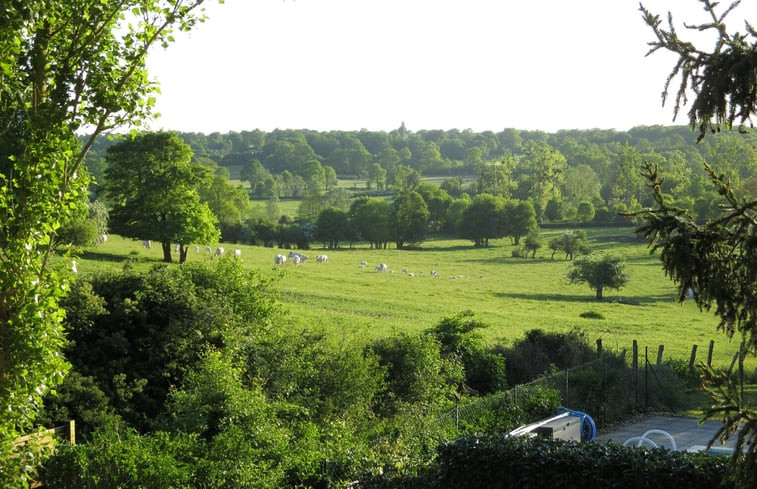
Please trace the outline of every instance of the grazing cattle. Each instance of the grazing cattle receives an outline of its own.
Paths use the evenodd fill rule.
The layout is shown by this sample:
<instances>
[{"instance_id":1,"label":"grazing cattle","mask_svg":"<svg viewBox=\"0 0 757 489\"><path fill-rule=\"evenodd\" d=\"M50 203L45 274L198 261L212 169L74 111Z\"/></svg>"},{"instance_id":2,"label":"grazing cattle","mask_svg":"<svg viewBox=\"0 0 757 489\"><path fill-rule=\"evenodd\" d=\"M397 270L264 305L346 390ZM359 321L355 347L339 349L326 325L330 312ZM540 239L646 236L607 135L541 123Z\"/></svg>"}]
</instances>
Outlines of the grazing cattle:
<instances>
[{"instance_id":1,"label":"grazing cattle","mask_svg":"<svg viewBox=\"0 0 757 489\"><path fill-rule=\"evenodd\" d=\"M194 250L195 248L195 253L199 253L199 245L195 245Z\"/></svg>"},{"instance_id":2,"label":"grazing cattle","mask_svg":"<svg viewBox=\"0 0 757 489\"><path fill-rule=\"evenodd\" d=\"M402 268L401 271L401 273L406 274L408 273L408 270L406 268Z\"/></svg>"},{"instance_id":3,"label":"grazing cattle","mask_svg":"<svg viewBox=\"0 0 757 489\"><path fill-rule=\"evenodd\" d=\"M225 252L225 249L222 247L218 247L215 251L215 256L223 256Z\"/></svg>"},{"instance_id":4,"label":"grazing cattle","mask_svg":"<svg viewBox=\"0 0 757 489\"><path fill-rule=\"evenodd\" d=\"M292 257L292 263L296 266L298 266L301 262L302 261L300 255L298 254L294 254Z\"/></svg>"},{"instance_id":5,"label":"grazing cattle","mask_svg":"<svg viewBox=\"0 0 757 489\"><path fill-rule=\"evenodd\" d=\"M296 256L299 260L299 262L303 262L309 258L304 254L292 251L290 251L288 255L289 258L294 259Z\"/></svg>"},{"instance_id":6,"label":"grazing cattle","mask_svg":"<svg viewBox=\"0 0 757 489\"><path fill-rule=\"evenodd\" d=\"M360 269L364 268L369 264L365 261L360 261L359 266Z\"/></svg>"},{"instance_id":7,"label":"grazing cattle","mask_svg":"<svg viewBox=\"0 0 757 489\"><path fill-rule=\"evenodd\" d=\"M97 239L97 243L100 244L104 244L107 242L108 238L109 237L105 234L101 234Z\"/></svg>"},{"instance_id":8,"label":"grazing cattle","mask_svg":"<svg viewBox=\"0 0 757 489\"><path fill-rule=\"evenodd\" d=\"M328 256L326 255L317 255L316 258L317 263L327 263L328 261Z\"/></svg>"},{"instance_id":9,"label":"grazing cattle","mask_svg":"<svg viewBox=\"0 0 757 489\"><path fill-rule=\"evenodd\" d=\"M72 262L72 266L71 268L73 273L78 273L78 270L77 263L74 259Z\"/></svg>"},{"instance_id":10,"label":"grazing cattle","mask_svg":"<svg viewBox=\"0 0 757 489\"><path fill-rule=\"evenodd\" d=\"M287 258L286 256L281 254L277 254L276 256L275 254L275 264L278 265L282 265L286 263Z\"/></svg>"},{"instance_id":11,"label":"grazing cattle","mask_svg":"<svg viewBox=\"0 0 757 489\"><path fill-rule=\"evenodd\" d=\"M375 270L378 272L386 272L388 271L388 267L387 264L383 263L376 265Z\"/></svg>"},{"instance_id":12,"label":"grazing cattle","mask_svg":"<svg viewBox=\"0 0 757 489\"><path fill-rule=\"evenodd\" d=\"M435 270L431 270L430 272L430 276L437 277L438 277L438 272Z\"/></svg>"},{"instance_id":13,"label":"grazing cattle","mask_svg":"<svg viewBox=\"0 0 757 489\"><path fill-rule=\"evenodd\" d=\"M407 274L409 277L414 277L415 275L415 274L411 272Z\"/></svg>"},{"instance_id":14,"label":"grazing cattle","mask_svg":"<svg viewBox=\"0 0 757 489\"><path fill-rule=\"evenodd\" d=\"M149 240L144 240L143 239L142 244L147 250L151 249L151 241Z\"/></svg>"},{"instance_id":15,"label":"grazing cattle","mask_svg":"<svg viewBox=\"0 0 757 489\"><path fill-rule=\"evenodd\" d=\"M205 252L209 254L212 252L212 248L209 246L205 246Z\"/></svg>"},{"instance_id":16,"label":"grazing cattle","mask_svg":"<svg viewBox=\"0 0 757 489\"><path fill-rule=\"evenodd\" d=\"M234 257L236 258L240 258L241 256L241 249L235 249L234 252Z\"/></svg>"},{"instance_id":17,"label":"grazing cattle","mask_svg":"<svg viewBox=\"0 0 757 489\"><path fill-rule=\"evenodd\" d=\"M175 252L180 252L181 250L181 246L180 244L176 244L175 247Z\"/></svg>"}]
</instances>

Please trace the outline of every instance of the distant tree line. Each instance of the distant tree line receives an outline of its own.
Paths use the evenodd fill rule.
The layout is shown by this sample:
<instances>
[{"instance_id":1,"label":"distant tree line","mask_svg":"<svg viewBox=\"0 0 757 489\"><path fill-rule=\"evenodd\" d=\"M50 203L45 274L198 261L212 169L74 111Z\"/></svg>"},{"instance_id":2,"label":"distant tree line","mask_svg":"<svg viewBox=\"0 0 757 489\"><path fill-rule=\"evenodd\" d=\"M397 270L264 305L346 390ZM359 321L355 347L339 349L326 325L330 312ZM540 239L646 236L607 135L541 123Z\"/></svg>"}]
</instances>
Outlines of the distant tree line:
<instances>
[{"instance_id":1,"label":"distant tree line","mask_svg":"<svg viewBox=\"0 0 757 489\"><path fill-rule=\"evenodd\" d=\"M210 134L185 133L177 135L192 149L192 162L216 174L212 183L205 182L198 190L217 218L222 240L288 247L306 247L314 240L331 247L364 240L379 248L393 242L399 248L422 242L428 233L444 233L471 240L476 246L487 246L488 240L510 236L516 245L534 231L539 223L611 223L621 221L617 213L638 211L654 203L639 170L647 162L659 166L663 191L700 223L720 214L717 195L700 170L706 163L717 168L745 196L757 196L757 136L724 132L720 138L696 142L688 127L638 127L625 132L609 130L576 130L551 133L506 129L499 133L452 130L408 131L404 125L395 131L340 131L322 132L303 130L248 131ZM98 184L103 184L113 159L106 156L113 141L102 141L91 150L87 165ZM301 201L296 217L280 213L281 198ZM527 252L534 252L535 237L525 242ZM233 177L245 184L237 189L229 180ZM354 179L353 185L344 185L344 179ZM424 177L437 177L433 185Z\"/></svg>"}]
</instances>

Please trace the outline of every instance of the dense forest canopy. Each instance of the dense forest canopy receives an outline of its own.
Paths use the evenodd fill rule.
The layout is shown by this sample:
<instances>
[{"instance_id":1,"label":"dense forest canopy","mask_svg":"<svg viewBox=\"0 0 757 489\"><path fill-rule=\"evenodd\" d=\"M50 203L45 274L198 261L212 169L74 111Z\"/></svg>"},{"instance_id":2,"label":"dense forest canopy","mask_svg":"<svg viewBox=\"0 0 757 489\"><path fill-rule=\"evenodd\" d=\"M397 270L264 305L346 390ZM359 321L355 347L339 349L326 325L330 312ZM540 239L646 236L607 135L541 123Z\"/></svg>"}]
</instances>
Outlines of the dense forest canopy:
<instances>
[{"instance_id":1,"label":"dense forest canopy","mask_svg":"<svg viewBox=\"0 0 757 489\"><path fill-rule=\"evenodd\" d=\"M539 218L559 217L563 208L578 210L581 203L590 202L596 209L623 210L649 206L651 197L638 171L645 162L657 163L665 177L663 190L701 219L710 217L719 210L714 206L715 196L702 169L705 162L719 169L741 193L748 197L757 195L757 135L726 132L719 138L696 142L696 136L688 126L643 126L624 131L596 129L588 130L567 130L550 133L509 128L498 132L474 132L470 130L409 130L403 125L392 131L349 131L275 130L271 132L256 130L211 134L181 133L180 137L193 149L195 162L227 169L232 176L249 182L252 198L301 198L315 191L329 190L335 186L336 178L365 178L369 190L379 191L401 187L400 181L415 175L445 177L444 189L454 198L464 191L469 194L486 193L533 202ZM102 139L88 156L89 168L99 183L105 170L104 150L113 142ZM477 180L476 188L466 188L462 182L463 177Z\"/></svg>"}]
</instances>

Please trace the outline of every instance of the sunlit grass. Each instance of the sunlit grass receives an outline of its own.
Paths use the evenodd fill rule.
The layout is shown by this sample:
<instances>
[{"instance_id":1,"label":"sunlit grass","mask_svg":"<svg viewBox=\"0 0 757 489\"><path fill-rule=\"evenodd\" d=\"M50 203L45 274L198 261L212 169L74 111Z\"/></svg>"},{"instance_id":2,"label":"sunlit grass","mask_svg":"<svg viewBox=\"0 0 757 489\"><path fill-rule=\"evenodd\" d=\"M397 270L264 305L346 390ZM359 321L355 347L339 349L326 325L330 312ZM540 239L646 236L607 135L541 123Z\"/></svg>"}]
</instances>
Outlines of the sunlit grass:
<instances>
[{"instance_id":1,"label":"sunlit grass","mask_svg":"<svg viewBox=\"0 0 757 489\"><path fill-rule=\"evenodd\" d=\"M596 301L592 290L587 285L571 285L563 279L569 265L560 254L551 259L549 250L540 251L535 259L511 258L513 247L509 240L496 240L487 248L474 248L469 241L449 239L430 240L415 250L374 250L362 244L351 249L321 250L316 242L313 249L303 251L311 258L299 266L275 267L272 257L283 250L244 245L222 244L228 252L240 248L244 265L266 276L280 276L277 283L281 299L290 312L291 326L299 330L318 329L338 338L362 340L404 332L418 332L433 326L442 318L469 309L490 326L483 332L490 343L510 344L528 330L538 328L548 331L566 331L578 327L593 341L601 339L605 349L619 351L631 348L632 341L637 339L642 355L646 348L655 356L659 345L664 345L664 358L688 359L693 345L698 344L698 360L705 360L710 339L715 340L713 359L715 365L729 364L738 346L716 330L717 319L710 313L700 311L693 302L677 303L675 285L665 277L657 256L650 256L647 246L634 238L630 228L589 229L593 250L620 253L625 259L632 279L621 291L606 290L604 301ZM162 260L158 245L147 251L139 242L112 236L106 245L86 249L79 257L79 270L84 274L103 269L121 269L127 261L132 269L146 269ZM198 253L191 247L189 261L209 260L202 245ZM376 263L387 263L391 272L379 273L374 270ZM326 253L330 260L325 264L316 263L315 254ZM546 241L561 230L543 232ZM370 263L364 270L357 266L362 259ZM586 317L581 316L589 311L604 318ZM746 364L752 368L757 362L750 358ZM435 270L439 276L432 277L430 271Z\"/></svg>"}]
</instances>

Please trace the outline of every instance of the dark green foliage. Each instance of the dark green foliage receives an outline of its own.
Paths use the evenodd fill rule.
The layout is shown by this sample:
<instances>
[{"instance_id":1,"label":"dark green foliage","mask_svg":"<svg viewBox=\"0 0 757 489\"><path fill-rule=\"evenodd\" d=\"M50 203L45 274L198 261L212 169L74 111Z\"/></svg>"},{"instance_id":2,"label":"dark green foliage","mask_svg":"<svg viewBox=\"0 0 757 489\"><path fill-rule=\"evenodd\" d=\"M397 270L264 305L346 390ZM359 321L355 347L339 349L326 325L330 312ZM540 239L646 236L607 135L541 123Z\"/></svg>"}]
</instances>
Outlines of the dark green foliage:
<instances>
[{"instance_id":1,"label":"dark green foliage","mask_svg":"<svg viewBox=\"0 0 757 489\"><path fill-rule=\"evenodd\" d=\"M394 200L390 220L397 248L402 248L407 245L415 245L425 240L429 221L430 213L428 207L420 194L412 190L408 190L397 195Z\"/></svg>"},{"instance_id":2,"label":"dark green foliage","mask_svg":"<svg viewBox=\"0 0 757 489\"><path fill-rule=\"evenodd\" d=\"M556 369L564 369L579 365L594 359L596 355L589 344L584 332L577 330L573 330L567 333L549 333L539 329L534 329L526 332L525 338L516 341L513 346L506 351L508 379L512 385L529 382L538 376Z\"/></svg>"},{"instance_id":3,"label":"dark green foliage","mask_svg":"<svg viewBox=\"0 0 757 489\"><path fill-rule=\"evenodd\" d=\"M211 265L186 264L181 267L157 266L145 274L113 273L97 275L81 279L74 285L72 294L64 303L68 313L66 326L70 343L65 351L75 370L84 376L91 377L110 400L111 405L133 426L145 429L161 411L170 386L180 384L186 372L209 350L220 350L238 358L245 345L267 329L278 311L264 282L251 272L245 271L233 259L213 260Z\"/></svg>"},{"instance_id":4,"label":"dark green foliage","mask_svg":"<svg viewBox=\"0 0 757 489\"><path fill-rule=\"evenodd\" d=\"M576 219L580 222L586 223L592 221L595 216L595 210L594 205L588 201L584 201L579 203L576 214Z\"/></svg>"},{"instance_id":5,"label":"dark green foliage","mask_svg":"<svg viewBox=\"0 0 757 489\"><path fill-rule=\"evenodd\" d=\"M605 317L602 313L595 311L585 311L587 312L580 313L579 316L583 318L590 319L605 319Z\"/></svg>"},{"instance_id":6,"label":"dark green foliage","mask_svg":"<svg viewBox=\"0 0 757 489\"><path fill-rule=\"evenodd\" d=\"M96 432L87 444L61 446L46 463L42 475L48 487L63 489L94 489L105 488L140 489L163 489L169 487L178 489L198 487L195 480L197 441L196 436L157 432L147 436L140 435L134 431L117 424L111 424Z\"/></svg>"},{"instance_id":7,"label":"dark green foliage","mask_svg":"<svg viewBox=\"0 0 757 489\"><path fill-rule=\"evenodd\" d=\"M497 393L486 398L471 400L468 404L460 403L458 416L459 422L458 434L499 433L508 433L519 426L554 415L561 402L560 395L557 390L539 385L530 385L507 393Z\"/></svg>"},{"instance_id":8,"label":"dark green foliage","mask_svg":"<svg viewBox=\"0 0 757 489\"><path fill-rule=\"evenodd\" d=\"M378 410L382 415L389 415L400 412L410 404L421 408L440 405L463 379L462 368L449 361L441 359L439 341L429 335L414 336L406 334L378 340L369 345L370 350L378 356L380 365L386 369L386 390L383 394Z\"/></svg>"},{"instance_id":9,"label":"dark green foliage","mask_svg":"<svg viewBox=\"0 0 757 489\"><path fill-rule=\"evenodd\" d=\"M584 489L633 488L677 489L684 487L693 489L730 488L731 484L721 486L727 461L723 458L669 451L664 449L625 448L617 445L567 442L543 438L509 437L500 435L463 437L440 446L434 463L417 476L395 479L379 476L362 480L361 488L464 488L468 489L487 488L580 488Z\"/></svg>"},{"instance_id":10,"label":"dark green foliage","mask_svg":"<svg viewBox=\"0 0 757 489\"><path fill-rule=\"evenodd\" d=\"M292 335L282 331L271 331L265 337L251 345L247 352L248 371L251 376L265 380L264 390L272 400L285 401L306 407L310 418L326 422L331 419L350 420L363 420L371 417L373 405L385 385L385 368L379 366L377 356L357 345L332 345L325 338L314 333L297 335Z\"/></svg>"},{"instance_id":11,"label":"dark green foliage","mask_svg":"<svg viewBox=\"0 0 757 489\"><path fill-rule=\"evenodd\" d=\"M489 325L474 319L474 312L469 310L442 319L436 326L426 331L439 341L441 356L456 363L461 364L464 372L464 381L467 386L481 393L488 393L506 389L507 383L505 364L505 358L497 353L486 348L478 330L489 327Z\"/></svg>"},{"instance_id":12,"label":"dark green foliage","mask_svg":"<svg viewBox=\"0 0 757 489\"><path fill-rule=\"evenodd\" d=\"M502 238L505 234L503 224L504 201L501 197L490 194L478 194L473 199L469 206L463 210L458 226L457 226L460 237L472 240L475 246L488 246L489 239Z\"/></svg>"},{"instance_id":13,"label":"dark green foliage","mask_svg":"<svg viewBox=\"0 0 757 489\"><path fill-rule=\"evenodd\" d=\"M533 258L535 258L536 253L543 245L543 240L540 235L538 229L530 232L526 238L524 246L526 258L530 252Z\"/></svg>"},{"instance_id":14,"label":"dark green foliage","mask_svg":"<svg viewBox=\"0 0 757 489\"><path fill-rule=\"evenodd\" d=\"M565 260L573 260L576 255L583 254L588 254L590 251L586 234L583 230L573 230L565 233L560 237L550 241L550 248L552 251L552 257L553 259L556 252L565 252Z\"/></svg>"},{"instance_id":15,"label":"dark green foliage","mask_svg":"<svg viewBox=\"0 0 757 489\"><path fill-rule=\"evenodd\" d=\"M579 284L586 283L596 292L596 300L603 300L603 292L605 288L620 289L628 282L629 276L625 268L625 264L620 256L601 254L599 255L591 255L579 258L574 261L568 271L566 277L570 282Z\"/></svg>"},{"instance_id":16,"label":"dark green foliage","mask_svg":"<svg viewBox=\"0 0 757 489\"><path fill-rule=\"evenodd\" d=\"M92 377L83 376L75 371L68 373L60 387L56 391L56 395L45 399L44 409L37 421L39 425L48 427L65 425L69 420L75 420L76 432L76 438L78 442L86 442L90 437L91 432L106 425L115 414L108 398L98 386Z\"/></svg>"}]
</instances>

